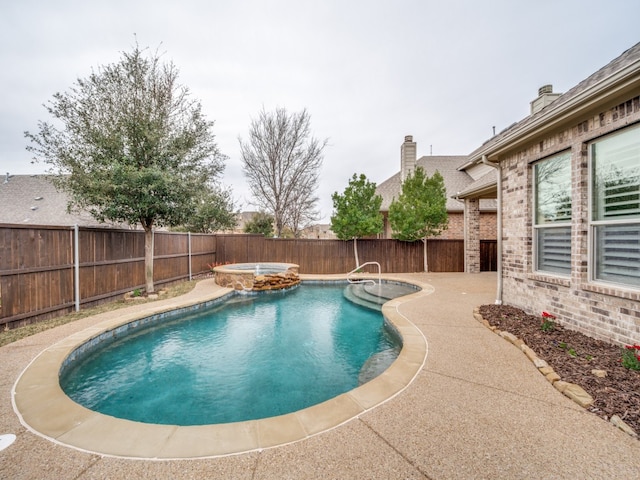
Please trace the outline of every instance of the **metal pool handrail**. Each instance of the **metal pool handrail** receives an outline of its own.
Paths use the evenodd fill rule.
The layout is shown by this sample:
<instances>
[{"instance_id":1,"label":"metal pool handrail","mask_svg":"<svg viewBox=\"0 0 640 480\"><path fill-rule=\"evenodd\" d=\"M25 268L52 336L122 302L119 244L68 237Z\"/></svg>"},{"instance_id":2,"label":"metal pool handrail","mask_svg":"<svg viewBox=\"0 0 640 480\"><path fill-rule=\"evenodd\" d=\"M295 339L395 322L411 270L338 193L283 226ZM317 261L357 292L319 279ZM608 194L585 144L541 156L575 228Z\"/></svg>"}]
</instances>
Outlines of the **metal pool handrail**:
<instances>
[{"instance_id":1,"label":"metal pool handrail","mask_svg":"<svg viewBox=\"0 0 640 480\"><path fill-rule=\"evenodd\" d=\"M371 265L376 265L378 272L378 284L382 283L381 282L381 265L377 262L367 262L359 266L354 269L347 274L347 281L350 283L371 283L376 286L375 280L371 279L352 279L351 276L355 273L360 271L364 266Z\"/></svg>"}]
</instances>

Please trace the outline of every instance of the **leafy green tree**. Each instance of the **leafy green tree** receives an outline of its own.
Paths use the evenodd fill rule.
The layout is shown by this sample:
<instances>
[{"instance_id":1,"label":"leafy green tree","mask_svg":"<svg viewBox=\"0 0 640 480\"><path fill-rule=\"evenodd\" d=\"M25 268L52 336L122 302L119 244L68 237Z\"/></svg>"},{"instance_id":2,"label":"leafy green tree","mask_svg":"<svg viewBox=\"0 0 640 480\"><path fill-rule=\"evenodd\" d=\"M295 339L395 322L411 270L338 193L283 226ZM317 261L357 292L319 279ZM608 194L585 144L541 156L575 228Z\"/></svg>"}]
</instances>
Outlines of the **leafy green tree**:
<instances>
[{"instance_id":1,"label":"leafy green tree","mask_svg":"<svg viewBox=\"0 0 640 480\"><path fill-rule=\"evenodd\" d=\"M247 233L262 234L266 237L269 238L273 237L274 231L273 226L274 220L272 216L264 212L258 212L245 224L244 228L244 232Z\"/></svg>"},{"instance_id":2,"label":"leafy green tree","mask_svg":"<svg viewBox=\"0 0 640 480\"><path fill-rule=\"evenodd\" d=\"M51 173L57 174L55 184L70 193L69 210L84 209L100 221L108 220L141 225L145 232L145 272L147 293L154 293L153 274L153 232L155 227L182 225L197 206L200 193L223 171L225 157L219 153L212 131L213 123L205 119L199 102L191 99L188 88L177 84L178 70L172 63L162 64L158 55L140 49L137 44L131 53L123 52L119 62L98 68L86 79L80 79L65 93L56 93L44 107L56 122L38 122L38 133L24 132L31 143L26 149L35 154L36 160L49 164Z\"/></svg>"},{"instance_id":3,"label":"leafy green tree","mask_svg":"<svg viewBox=\"0 0 640 480\"><path fill-rule=\"evenodd\" d=\"M360 267L357 248L357 238L380 234L383 228L383 219L380 209L383 198L375 193L376 184L369 181L364 174L358 175L354 173L343 194L333 193L332 198L333 202L334 214L331 218L331 228L339 240L353 240L356 267Z\"/></svg>"},{"instance_id":4,"label":"leafy green tree","mask_svg":"<svg viewBox=\"0 0 640 480\"><path fill-rule=\"evenodd\" d=\"M430 178L421 167L417 167L414 172L410 173L402 184L402 190L397 201L394 197L389 209L389 222L394 232L392 237L404 241L413 241L422 240L424 245L424 271L428 272L427 251L427 238L439 235L447 227L448 219L446 208L446 191L443 178L437 170Z\"/></svg>"},{"instance_id":5,"label":"leafy green tree","mask_svg":"<svg viewBox=\"0 0 640 480\"><path fill-rule=\"evenodd\" d=\"M180 230L202 233L211 233L234 228L238 224L237 215L230 190L218 190L213 188L209 188L201 193L194 210Z\"/></svg>"}]
</instances>

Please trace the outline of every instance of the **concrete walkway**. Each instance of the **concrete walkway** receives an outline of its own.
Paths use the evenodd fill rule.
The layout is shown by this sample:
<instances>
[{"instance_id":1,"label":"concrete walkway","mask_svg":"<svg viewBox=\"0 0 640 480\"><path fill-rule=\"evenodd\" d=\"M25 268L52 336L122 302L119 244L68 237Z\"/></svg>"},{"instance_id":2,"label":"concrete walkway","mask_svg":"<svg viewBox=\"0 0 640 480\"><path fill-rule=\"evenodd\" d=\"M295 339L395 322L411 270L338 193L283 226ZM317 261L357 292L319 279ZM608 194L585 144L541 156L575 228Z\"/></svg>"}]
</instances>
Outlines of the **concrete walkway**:
<instances>
[{"instance_id":1,"label":"concrete walkway","mask_svg":"<svg viewBox=\"0 0 640 480\"><path fill-rule=\"evenodd\" d=\"M474 274L407 274L400 277L430 284L434 287L433 293L402 304L398 310L423 332L428 342L428 355L423 368L409 387L391 400L332 430L292 444L251 453L217 458L173 461L131 460L102 456L65 447L32 433L21 424L12 406L11 391L19 375L40 352L55 342L104 320L104 315L84 319L33 336L0 348L0 434L17 434L16 442L0 453L0 479L142 479L173 478L276 479L474 479L637 478L640 471L640 442L578 406L551 386L519 349L485 328L472 317L473 306L494 302L495 273ZM202 291L194 291L186 300L193 301ZM154 304L129 307L133 309L145 309ZM169 304L186 299L160 301Z\"/></svg>"}]
</instances>

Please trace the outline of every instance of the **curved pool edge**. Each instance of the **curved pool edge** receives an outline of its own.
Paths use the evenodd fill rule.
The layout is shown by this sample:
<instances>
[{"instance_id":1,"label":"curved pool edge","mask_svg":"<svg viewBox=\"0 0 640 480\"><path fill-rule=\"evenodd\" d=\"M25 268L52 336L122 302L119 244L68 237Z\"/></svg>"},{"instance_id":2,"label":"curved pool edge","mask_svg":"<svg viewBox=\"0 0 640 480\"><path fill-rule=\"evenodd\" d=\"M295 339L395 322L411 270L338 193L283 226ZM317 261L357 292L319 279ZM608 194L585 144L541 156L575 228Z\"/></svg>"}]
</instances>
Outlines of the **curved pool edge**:
<instances>
[{"instance_id":1,"label":"curved pool edge","mask_svg":"<svg viewBox=\"0 0 640 480\"><path fill-rule=\"evenodd\" d=\"M120 419L89 410L72 401L59 386L58 373L66 357L79 346L104 332L124 324L159 313L197 304L230 294L230 289L219 287L210 279L199 282L196 294L189 294L156 303L147 304L148 308L123 309L93 326L67 337L41 352L21 373L12 390L13 407L21 422L30 431L53 442L89 453L122 458L166 460L215 457L246 453L293 443L335 428L356 418L391 399L407 388L423 367L427 356L427 342L421 331L399 312L399 308L402 304L432 293L432 285L391 276L383 276L384 280L412 284L422 289L384 304L382 313L402 337L403 347L398 357L388 369L376 378L350 391L311 407L281 416L242 422L197 426L154 425ZM301 275L301 281L322 281L345 280L345 275Z\"/></svg>"}]
</instances>

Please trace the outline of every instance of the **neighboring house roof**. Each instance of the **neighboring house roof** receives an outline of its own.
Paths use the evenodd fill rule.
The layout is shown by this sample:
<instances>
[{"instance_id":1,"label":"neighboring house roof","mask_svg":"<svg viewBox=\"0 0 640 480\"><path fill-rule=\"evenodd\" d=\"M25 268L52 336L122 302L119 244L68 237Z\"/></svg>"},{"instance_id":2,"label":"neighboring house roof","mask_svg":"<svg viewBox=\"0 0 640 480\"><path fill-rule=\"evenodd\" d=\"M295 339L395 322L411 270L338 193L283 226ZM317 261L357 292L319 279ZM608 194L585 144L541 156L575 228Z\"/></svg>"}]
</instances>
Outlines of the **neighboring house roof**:
<instances>
[{"instance_id":1,"label":"neighboring house roof","mask_svg":"<svg viewBox=\"0 0 640 480\"><path fill-rule=\"evenodd\" d=\"M541 135L559 126L598 109L601 103L610 102L612 98L638 87L637 73L640 68L640 42L582 81L539 111L512 125L487 141L468 156L468 165L480 161L483 155L487 155L491 161L499 158L504 151L514 149L532 141L532 137Z\"/></svg>"},{"instance_id":2,"label":"neighboring house roof","mask_svg":"<svg viewBox=\"0 0 640 480\"><path fill-rule=\"evenodd\" d=\"M468 162L468 156L421 156L417 161L416 166L421 166L425 171L428 176L432 176L436 170L441 174L444 180L447 198L446 209L450 212L463 212L463 203L453 198L459 192L463 190L473 183L473 178L463 170L459 170L460 166ZM401 173L398 172L377 186L376 193L382 196L383 201L380 210L383 211L388 211L393 199L398 197L401 192ZM486 202L482 201L481 210L496 210L495 202L491 201Z\"/></svg>"},{"instance_id":3,"label":"neighboring house roof","mask_svg":"<svg viewBox=\"0 0 640 480\"><path fill-rule=\"evenodd\" d=\"M67 213L68 194L57 190L50 180L51 176L47 175L7 175L0 178L0 223L15 224L70 226L76 225L83 226L91 226L127 228L126 226L109 223L101 224L86 212L74 213Z\"/></svg>"}]
</instances>

